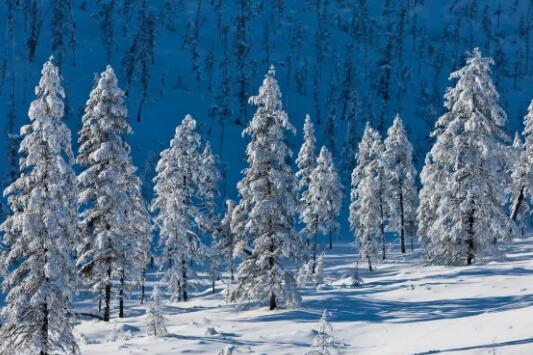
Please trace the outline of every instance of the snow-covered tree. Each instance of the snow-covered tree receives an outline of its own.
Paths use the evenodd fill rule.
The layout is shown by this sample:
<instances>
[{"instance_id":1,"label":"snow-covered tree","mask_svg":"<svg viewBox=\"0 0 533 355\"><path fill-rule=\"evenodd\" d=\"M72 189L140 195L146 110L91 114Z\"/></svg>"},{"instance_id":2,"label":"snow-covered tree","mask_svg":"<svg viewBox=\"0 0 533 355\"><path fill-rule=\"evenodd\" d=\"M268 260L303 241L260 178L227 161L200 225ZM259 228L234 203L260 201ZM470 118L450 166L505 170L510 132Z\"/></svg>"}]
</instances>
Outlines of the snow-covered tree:
<instances>
[{"instance_id":1,"label":"snow-covered tree","mask_svg":"<svg viewBox=\"0 0 533 355\"><path fill-rule=\"evenodd\" d=\"M333 164L331 155L326 147L322 147L314 169L312 171L309 177L309 185L308 190L304 192L302 199L303 203L302 220L305 225L303 233L311 237L312 271L314 274L317 255L317 236L320 234L329 235L330 249L332 246L332 234L340 227L337 220L342 202L342 190L336 170Z\"/></svg>"},{"instance_id":2,"label":"snow-covered tree","mask_svg":"<svg viewBox=\"0 0 533 355\"><path fill-rule=\"evenodd\" d=\"M467 60L466 66L451 74L450 79L458 79L455 87L448 89L445 96L445 107L448 111L439 118L433 135L437 139L426 159L426 163L421 174L422 190L420 194L419 221L419 233L425 240L429 261L436 263L456 264L465 262L470 265L474 258L482 256L487 249L496 247L498 240L509 240L510 234L507 220L504 210L506 179L505 173L507 148L503 143L507 138L502 129L506 121L506 116L503 110L498 104L498 94L490 77L490 65L494 62L489 58L482 58L480 51L476 48Z\"/></svg>"},{"instance_id":3,"label":"snow-covered tree","mask_svg":"<svg viewBox=\"0 0 533 355\"><path fill-rule=\"evenodd\" d=\"M524 138L523 148L520 148L520 153L517 161L513 168L512 174L513 186L512 192L514 199L511 214L511 219L514 220L523 212L522 209L525 205L524 200L533 196L533 99L529 106L527 115L524 118L524 130L523 134Z\"/></svg>"},{"instance_id":4,"label":"snow-covered tree","mask_svg":"<svg viewBox=\"0 0 533 355\"><path fill-rule=\"evenodd\" d=\"M170 142L170 147L162 151L157 165L154 190L155 195L151 208L156 215L155 221L160 233L160 240L166 265L164 278L170 290L172 301L187 301L188 280L192 271L186 266L190 262L201 262L206 256L206 248L201 239L201 233L212 232L214 217L213 202L218 176L216 171L212 154L208 145L202 150L201 138L196 129L197 125L192 116L186 115L181 124L177 126L174 137Z\"/></svg>"},{"instance_id":5,"label":"snow-covered tree","mask_svg":"<svg viewBox=\"0 0 533 355\"><path fill-rule=\"evenodd\" d=\"M150 236L149 220L140 190L140 181L135 175L136 169L131 161L130 148L124 137L132 131L127 119L127 109L124 101L125 93L117 85L117 79L112 68L108 66L101 74L97 84L90 94L82 120L83 125L78 136L79 150L77 162L84 170L78 175L79 201L82 207L81 220L79 224L83 239L79 246L78 255L78 267L80 275L99 295L104 291L104 320L109 322L113 279L120 279L119 297L122 301L126 281L139 280L146 260L147 240ZM120 316L124 311L121 306Z\"/></svg>"},{"instance_id":6,"label":"snow-covered tree","mask_svg":"<svg viewBox=\"0 0 533 355\"><path fill-rule=\"evenodd\" d=\"M297 195L298 183L287 162L291 152L285 141L284 130L295 131L282 107L280 88L276 80L274 68L270 67L257 96L250 97L250 102L257 106L257 110L249 124L243 133L252 136L246 150L247 161L249 165L244 171L244 178L237 184L241 199L239 204L247 216L247 220L238 233L248 239L251 249L247 248L242 249L246 255L238 269L239 283L228 293L230 301L268 301L270 310L277 308L280 300L284 300L290 306L299 301L299 298L294 279L286 260L294 259L299 250L299 241L294 230L294 215L297 209Z\"/></svg>"},{"instance_id":7,"label":"snow-covered tree","mask_svg":"<svg viewBox=\"0 0 533 355\"><path fill-rule=\"evenodd\" d=\"M382 258L385 259L385 242L384 237L387 206L384 200L386 192L386 178L382 158L382 154L384 150L380 135L367 123L362 139L359 145L359 152L357 156L357 164L352 173L352 188L349 221L351 229L355 233L359 254L368 261L369 269L372 271L371 258L377 255L379 242L381 240Z\"/></svg>"},{"instance_id":8,"label":"snow-covered tree","mask_svg":"<svg viewBox=\"0 0 533 355\"><path fill-rule=\"evenodd\" d=\"M146 310L145 318L145 322L147 330L148 336L158 336L156 337L164 336L168 333L165 324L166 320L163 313L160 297L160 293L159 286L155 285L153 289L151 297L151 301L149 305Z\"/></svg>"},{"instance_id":9,"label":"snow-covered tree","mask_svg":"<svg viewBox=\"0 0 533 355\"><path fill-rule=\"evenodd\" d=\"M508 191L509 194L514 203L511 207L511 214L514 215L514 220L518 219L518 229L522 237L525 235L526 223L526 217L530 211L530 207L528 201L524 199L522 187L523 185L523 179L525 175L524 166L523 166L527 159L521 160L522 156L525 155L524 145L518 133L516 133L512 146L509 151L508 158L509 162L508 164L511 168L511 179Z\"/></svg>"},{"instance_id":10,"label":"snow-covered tree","mask_svg":"<svg viewBox=\"0 0 533 355\"><path fill-rule=\"evenodd\" d=\"M235 201L228 199L226 202L226 212L223 218L220 223L220 230L218 234L219 238L214 242L214 248L218 250L219 254L223 256L229 272L231 282L235 281L234 280L234 270L235 248L235 242L236 244L235 236L231 229L232 220L235 207Z\"/></svg>"},{"instance_id":11,"label":"snow-covered tree","mask_svg":"<svg viewBox=\"0 0 533 355\"><path fill-rule=\"evenodd\" d=\"M306 355L332 355L336 353L336 343L331 333L333 332L333 328L330 323L328 318L330 316L328 311L324 309L318 326L317 333L314 338L311 347L311 351L307 352Z\"/></svg>"},{"instance_id":12,"label":"snow-covered tree","mask_svg":"<svg viewBox=\"0 0 533 355\"><path fill-rule=\"evenodd\" d=\"M298 169L296 176L299 180L300 189L306 191L310 183L310 176L312 171L316 165L315 147L316 139L313 124L309 115L306 114L304 126L304 141L298 154L296 161Z\"/></svg>"},{"instance_id":13,"label":"snow-covered tree","mask_svg":"<svg viewBox=\"0 0 533 355\"><path fill-rule=\"evenodd\" d=\"M64 95L59 71L51 59L43 65L41 80L35 89L36 99L32 102L28 113L31 123L22 127L20 149L21 157L19 163L20 177L4 190L12 213L0 226L3 236L0 258L0 274L2 278L2 290L6 297L1 314L4 322L0 330L0 353L5 354L45 354L58 352L67 354L78 353L79 349L72 333L74 324L71 302L76 280L74 247L77 243L77 200L76 177L72 168L73 156L70 131L62 121L64 106L62 99Z\"/></svg>"},{"instance_id":14,"label":"snow-covered tree","mask_svg":"<svg viewBox=\"0 0 533 355\"><path fill-rule=\"evenodd\" d=\"M398 114L387 133L387 137L384 141L385 150L383 156L383 158L388 186L386 197L386 202L389 206L388 229L400 235L401 252L405 254L405 238L410 236L412 248L416 231L415 227L416 223L417 194L416 185L416 171L413 164L413 149L411 144L408 139L407 134L402 121Z\"/></svg>"}]
</instances>

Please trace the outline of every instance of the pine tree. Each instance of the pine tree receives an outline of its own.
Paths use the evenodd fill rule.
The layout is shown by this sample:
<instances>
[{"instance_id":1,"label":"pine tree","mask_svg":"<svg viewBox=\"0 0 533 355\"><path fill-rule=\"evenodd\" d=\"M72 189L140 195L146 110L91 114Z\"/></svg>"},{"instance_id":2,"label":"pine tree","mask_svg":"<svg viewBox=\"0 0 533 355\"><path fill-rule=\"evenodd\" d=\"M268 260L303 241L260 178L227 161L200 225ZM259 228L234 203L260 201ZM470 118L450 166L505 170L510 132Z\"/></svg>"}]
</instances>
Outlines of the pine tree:
<instances>
[{"instance_id":1,"label":"pine tree","mask_svg":"<svg viewBox=\"0 0 533 355\"><path fill-rule=\"evenodd\" d=\"M234 272L235 246L236 243L235 236L231 229L231 225L233 220L233 215L235 208L235 201L228 199L226 202L226 212L224 217L220 223L219 239L215 243L214 247L218 250L219 254L223 256L229 272L231 282L235 281L234 280Z\"/></svg>"},{"instance_id":2,"label":"pine tree","mask_svg":"<svg viewBox=\"0 0 533 355\"><path fill-rule=\"evenodd\" d=\"M332 246L332 235L339 227L337 220L342 202L342 191L338 176L332 161L331 155L326 147L322 147L315 168L311 171L309 189L303 194L304 208L302 214L302 220L305 225L304 233L312 237L312 271L314 274L317 255L317 238L318 234L329 235L329 239L330 249Z\"/></svg>"},{"instance_id":3,"label":"pine tree","mask_svg":"<svg viewBox=\"0 0 533 355\"><path fill-rule=\"evenodd\" d=\"M77 242L77 200L76 179L72 166L74 160L70 142L71 136L70 131L62 121L64 106L62 99L64 95L59 71L51 59L43 65L41 80L35 90L37 98L31 103L29 111L30 124L23 126L21 130L23 138L20 145L20 177L6 188L5 192L12 213L0 227L3 234L2 251L0 255L0 274L2 278L2 289L6 296L2 314L4 323L0 329L0 353L5 354L34 353L46 354L59 352L68 354L80 352L72 333L74 324L71 302L76 280L74 247Z\"/></svg>"},{"instance_id":4,"label":"pine tree","mask_svg":"<svg viewBox=\"0 0 533 355\"><path fill-rule=\"evenodd\" d=\"M168 333L165 324L166 320L164 316L161 304L160 297L160 293L159 286L155 285L152 292L151 298L151 302L146 310L145 320L148 336L154 336L159 337L164 336Z\"/></svg>"},{"instance_id":5,"label":"pine tree","mask_svg":"<svg viewBox=\"0 0 533 355\"><path fill-rule=\"evenodd\" d=\"M418 211L419 233L425 240L429 261L435 263L456 264L464 262L471 264L475 257L481 257L486 250L495 247L498 240L509 240L510 236L507 219L503 209L505 198L506 177L504 173L506 169L506 148L503 143L507 138L502 129L506 121L506 116L502 108L497 104L498 95L490 77L490 65L494 62L489 58L482 58L480 51L476 48L467 60L466 66L451 74L450 79L458 79L455 87L448 89L445 96L445 107L448 111L439 118L434 133L436 141L426 159L426 163L421 174L422 190L420 194L420 206Z\"/></svg>"},{"instance_id":6,"label":"pine tree","mask_svg":"<svg viewBox=\"0 0 533 355\"><path fill-rule=\"evenodd\" d=\"M247 238L252 246L252 250L244 249L247 255L238 268L239 282L229 293L229 301L268 301L270 310L277 308L279 302L284 299L289 306L299 301L294 278L285 260L295 258L299 244L294 229L294 217L297 207L297 181L287 162L291 153L284 139L284 130L295 131L282 107L281 94L272 66L266 75L258 95L250 98L250 102L257 106L257 110L244 133L251 135L251 140L247 147L246 152L249 167L244 170L244 178L237 184L241 199L239 204L246 214L248 220L239 233Z\"/></svg>"},{"instance_id":7,"label":"pine tree","mask_svg":"<svg viewBox=\"0 0 533 355\"><path fill-rule=\"evenodd\" d=\"M367 123L362 139L359 145L359 152L357 156L357 165L352 173L352 185L350 211L349 221L351 229L355 233L359 254L368 261L369 269L372 272L371 258L377 255L378 247L378 238L381 239L382 258L385 259L385 243L384 236L387 207L384 200L386 189L385 173L381 155L384 150L379 133L376 131Z\"/></svg>"},{"instance_id":8,"label":"pine tree","mask_svg":"<svg viewBox=\"0 0 533 355\"><path fill-rule=\"evenodd\" d=\"M315 148L316 140L313 124L309 115L306 115L304 126L304 141L299 152L296 160L296 164L299 170L296 172L296 176L299 180L299 185L301 190L307 190L310 183L310 175L316 164Z\"/></svg>"},{"instance_id":9,"label":"pine tree","mask_svg":"<svg viewBox=\"0 0 533 355\"><path fill-rule=\"evenodd\" d=\"M508 155L509 164L512 168L511 173L511 179L509 187L507 191L513 200L517 197L520 197L520 193L522 192L522 196L519 200L511 202L518 203L520 204L516 206L512 204L511 214L516 213L515 218L517 218L519 222L518 227L522 237L525 235L526 221L526 216L530 210L530 207L528 203L523 197L523 191L521 188L524 184L524 178L526 175L527 165L525 168L524 163L527 164L527 160L525 157L525 146L522 142L518 133L516 132L514 141ZM514 209L518 210L515 213ZM520 158L524 157L523 160Z\"/></svg>"},{"instance_id":10,"label":"pine tree","mask_svg":"<svg viewBox=\"0 0 533 355\"><path fill-rule=\"evenodd\" d=\"M329 312L326 310L324 310L320 319L317 334L314 338L311 346L312 350L306 353L306 355L331 355L336 353L335 351L336 343L333 337L330 333L334 331L329 321Z\"/></svg>"},{"instance_id":11,"label":"pine tree","mask_svg":"<svg viewBox=\"0 0 533 355\"><path fill-rule=\"evenodd\" d=\"M205 258L207 250L201 239L201 233L212 232L213 223L215 217L213 209L218 177L215 167L214 158L208 145L202 150L201 136L196 131L197 124L192 116L186 115L182 122L176 129L175 136L170 142L170 147L162 151L157 165L154 189L155 195L151 208L152 212L156 213L155 221L160 233L160 240L166 265L164 278L170 289L172 301L188 301L188 282L191 275L187 263L201 261Z\"/></svg>"},{"instance_id":12,"label":"pine tree","mask_svg":"<svg viewBox=\"0 0 533 355\"><path fill-rule=\"evenodd\" d=\"M389 186L386 196L386 202L389 207L388 229L400 235L401 252L405 254L405 237L411 237L411 248L413 248L413 239L415 236L417 197L417 192L415 183L416 173L413 163L413 149L411 144L408 139L407 134L402 121L399 115L397 115L392 125L387 132L388 136L384 141L385 150L383 156L386 174L387 182Z\"/></svg>"},{"instance_id":13,"label":"pine tree","mask_svg":"<svg viewBox=\"0 0 533 355\"><path fill-rule=\"evenodd\" d=\"M514 221L521 212L521 208L524 207L524 199L533 197L533 124L533 99L529 106L527 115L524 118L524 130L523 134L524 138L523 148L513 169L512 176L514 188L513 195L515 198L512 208L511 215L511 220Z\"/></svg>"},{"instance_id":14,"label":"pine tree","mask_svg":"<svg viewBox=\"0 0 533 355\"><path fill-rule=\"evenodd\" d=\"M117 79L110 65L101 75L96 86L91 92L82 120L83 125L78 136L79 150L77 162L84 170L78 175L79 201L82 207L81 220L79 225L83 240L79 247L78 256L78 267L81 277L92 286L93 291L99 294L104 290L104 320L109 322L113 280L117 277L120 281L119 296L122 301L126 280L139 280L146 260L146 238L150 238L148 218L140 192L140 181L135 175L136 168L132 164L129 145L125 142L125 136L133 131L127 121L127 109L124 101L125 93L117 85Z\"/></svg>"}]
</instances>

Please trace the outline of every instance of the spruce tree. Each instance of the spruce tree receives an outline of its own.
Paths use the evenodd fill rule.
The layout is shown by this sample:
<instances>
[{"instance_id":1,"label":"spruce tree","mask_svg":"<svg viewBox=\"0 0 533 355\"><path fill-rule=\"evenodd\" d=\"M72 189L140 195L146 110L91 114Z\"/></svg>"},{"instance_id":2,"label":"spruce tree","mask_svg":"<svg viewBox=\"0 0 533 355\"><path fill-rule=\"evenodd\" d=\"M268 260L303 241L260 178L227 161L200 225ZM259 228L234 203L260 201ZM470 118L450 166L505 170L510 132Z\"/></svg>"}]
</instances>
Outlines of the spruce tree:
<instances>
[{"instance_id":1,"label":"spruce tree","mask_svg":"<svg viewBox=\"0 0 533 355\"><path fill-rule=\"evenodd\" d=\"M151 297L151 301L147 309L146 308L145 320L148 336L154 336L159 337L167 335L167 330L165 324L166 320L164 316L161 304L159 286L155 285L153 289Z\"/></svg>"},{"instance_id":2,"label":"spruce tree","mask_svg":"<svg viewBox=\"0 0 533 355\"><path fill-rule=\"evenodd\" d=\"M313 273L315 272L317 255L317 238L319 234L329 235L329 239L330 249L332 246L332 233L340 227L337 221L342 202L342 193L338 175L332 161L332 157L326 147L322 147L314 169L311 173L309 179L310 180L309 189L303 194L304 208L302 214L302 220L305 224L304 232L312 238L311 242L312 264L311 268Z\"/></svg>"},{"instance_id":3,"label":"spruce tree","mask_svg":"<svg viewBox=\"0 0 533 355\"><path fill-rule=\"evenodd\" d=\"M29 111L30 124L23 126L21 130L23 139L20 144L21 157L19 163L20 177L4 190L12 213L0 227L3 234L2 251L0 255L0 274L2 278L2 290L6 296L2 314L4 323L0 329L0 352L4 354L37 353L46 354L59 352L69 354L79 352L73 333L74 319L71 307L73 292L76 285L75 256L74 248L77 243L77 200L76 177L72 168L73 156L70 131L62 121L64 106L63 101L64 95L59 71L51 59L43 65L41 80L35 90L37 98L31 103Z\"/></svg>"},{"instance_id":4,"label":"spruce tree","mask_svg":"<svg viewBox=\"0 0 533 355\"><path fill-rule=\"evenodd\" d=\"M218 178L218 174L215 168L214 158L208 145L202 143L200 135L196 131L197 126L196 122L192 116L186 115L181 124L177 126L174 137L170 142L170 147L162 151L156 169L157 174L154 180L154 188L155 196L152 202L151 210L156 214L155 223L159 230L165 263L164 278L170 290L172 301L188 301L188 282L192 271L188 267L189 262L202 262L206 256L207 249L201 240L202 233L213 232L214 210L214 200Z\"/></svg>"},{"instance_id":5,"label":"spruce tree","mask_svg":"<svg viewBox=\"0 0 533 355\"><path fill-rule=\"evenodd\" d=\"M413 163L413 149L411 144L408 139L407 134L402 121L398 114L387 133L387 137L384 141L385 150L383 156L387 181L389 188L387 189L386 200L389 209L388 230L400 234L400 242L401 252L405 254L405 238L410 236L412 248L415 234L417 199L417 192L415 183L416 173Z\"/></svg>"},{"instance_id":6,"label":"spruce tree","mask_svg":"<svg viewBox=\"0 0 533 355\"><path fill-rule=\"evenodd\" d=\"M371 258L377 255L380 242L382 251L382 258L385 259L385 242L384 237L387 208L384 200L386 191L386 178L382 158L383 146L380 135L367 123L362 139L359 145L359 152L357 156L357 165L352 173L352 188L349 220L351 229L355 234L359 254L368 261L369 268L372 272Z\"/></svg>"},{"instance_id":7,"label":"spruce tree","mask_svg":"<svg viewBox=\"0 0 533 355\"><path fill-rule=\"evenodd\" d=\"M127 120L127 109L124 101L125 93L117 85L117 77L109 65L101 75L96 86L91 92L82 120L83 125L78 136L79 150L77 161L83 170L78 176L79 200L82 207L81 219L79 226L83 239L79 246L78 257L78 268L82 279L90 285L95 293L104 292L104 310L103 319L109 322L113 280L119 279L119 286L120 317L123 315L122 301L126 281L139 280L146 260L146 239L150 238L149 221L140 192L140 181L135 175L136 170L130 158L130 147L125 140L125 136L133 132Z\"/></svg>"},{"instance_id":8,"label":"spruce tree","mask_svg":"<svg viewBox=\"0 0 533 355\"><path fill-rule=\"evenodd\" d=\"M445 107L448 111L439 118L434 133L436 141L426 159L426 163L421 174L422 190L420 194L420 206L418 211L419 233L425 240L429 260L434 263L455 264L463 263L471 264L475 258L480 257L489 249L495 248L499 240L508 241L510 237L507 219L504 210L506 179L505 175L507 149L503 143L507 138L502 129L506 121L506 116L503 110L498 104L498 94L490 77L490 66L493 62L491 58L482 58L480 51L476 48L466 61L466 66L451 74L450 79L458 79L455 87L448 89L445 96Z\"/></svg>"},{"instance_id":9,"label":"spruce tree","mask_svg":"<svg viewBox=\"0 0 533 355\"><path fill-rule=\"evenodd\" d=\"M285 261L295 258L299 248L298 239L294 230L294 215L297 209L297 181L287 162L291 154L284 137L284 130L295 131L282 107L280 88L276 80L274 68L270 67L257 96L250 97L250 102L258 108L244 133L251 136L251 140L246 149L247 161L249 165L244 171L244 177L238 184L240 199L239 204L247 216L247 221L238 232L246 238L251 246L251 250L243 249L246 255L238 269L239 281L229 294L229 301L267 301L271 310L277 308L281 300L285 300L289 306L299 302L299 296L295 286L295 280Z\"/></svg>"}]
</instances>

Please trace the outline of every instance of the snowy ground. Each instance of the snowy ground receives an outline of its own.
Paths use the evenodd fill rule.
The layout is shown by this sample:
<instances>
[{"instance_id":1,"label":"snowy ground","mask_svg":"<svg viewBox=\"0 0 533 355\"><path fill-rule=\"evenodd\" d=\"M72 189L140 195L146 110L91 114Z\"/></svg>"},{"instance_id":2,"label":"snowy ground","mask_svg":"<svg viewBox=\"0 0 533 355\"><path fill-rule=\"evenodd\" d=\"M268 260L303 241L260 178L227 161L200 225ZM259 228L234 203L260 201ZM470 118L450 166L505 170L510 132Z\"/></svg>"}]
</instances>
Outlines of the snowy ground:
<instances>
[{"instance_id":1,"label":"snowy ground","mask_svg":"<svg viewBox=\"0 0 533 355\"><path fill-rule=\"evenodd\" d=\"M145 336L143 307L130 305L125 312L128 317L108 324L95 320L85 320L75 328L83 354L216 354L226 346L234 347L233 354L304 354L309 348L318 321L325 307L333 313L331 321L341 354L459 354L533 354L533 237L516 241L505 260L488 262L469 267L447 267L425 266L419 257L405 259L395 253L372 274L363 269L364 286L357 288L349 287L353 266L353 248L347 243L338 243L326 258L326 287L319 291L310 288L305 290L301 310L282 310L271 312L266 309L244 310L224 304L222 293L197 295L188 303L167 304L165 308L169 335L162 338ZM112 341L114 329L118 332L118 340Z\"/></svg>"}]
</instances>

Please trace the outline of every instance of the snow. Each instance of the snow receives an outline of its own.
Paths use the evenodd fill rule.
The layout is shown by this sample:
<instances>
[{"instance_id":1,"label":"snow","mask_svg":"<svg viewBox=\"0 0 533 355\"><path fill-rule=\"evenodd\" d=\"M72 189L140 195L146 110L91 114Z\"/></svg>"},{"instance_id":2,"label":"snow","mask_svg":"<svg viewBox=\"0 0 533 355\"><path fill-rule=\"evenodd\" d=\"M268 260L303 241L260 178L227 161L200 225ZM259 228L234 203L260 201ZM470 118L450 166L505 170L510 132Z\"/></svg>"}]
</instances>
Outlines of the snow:
<instances>
[{"instance_id":1,"label":"snow","mask_svg":"<svg viewBox=\"0 0 533 355\"><path fill-rule=\"evenodd\" d=\"M329 320L333 328L332 336L338 343L338 349L341 354L432 354L436 353L487 354L524 354L533 352L533 338L530 332L532 323L530 315L533 308L533 236L516 241L506 258L498 261L483 262L469 267L425 266L418 249L415 255L400 256L398 245L389 245L389 261L377 265L377 270L370 274L363 266L358 273L365 280L360 288L350 287L354 263L354 248L351 243L337 243L325 255L325 286L317 291L312 286L302 291L303 301L300 309L267 311L267 307L253 310L226 304L219 284L217 294L204 294L200 290L188 303L166 303L163 309L169 334L161 338L147 336L144 321L144 306L137 305L137 299L133 298L126 308L126 318L117 320L117 328L122 332L117 341L108 341L115 325L95 320L84 320L74 328L83 354L216 354L223 349L234 347L233 354L302 354L309 351L324 309L331 313ZM80 340L81 333L89 342ZM153 282L155 274L149 277Z\"/></svg>"}]
</instances>

